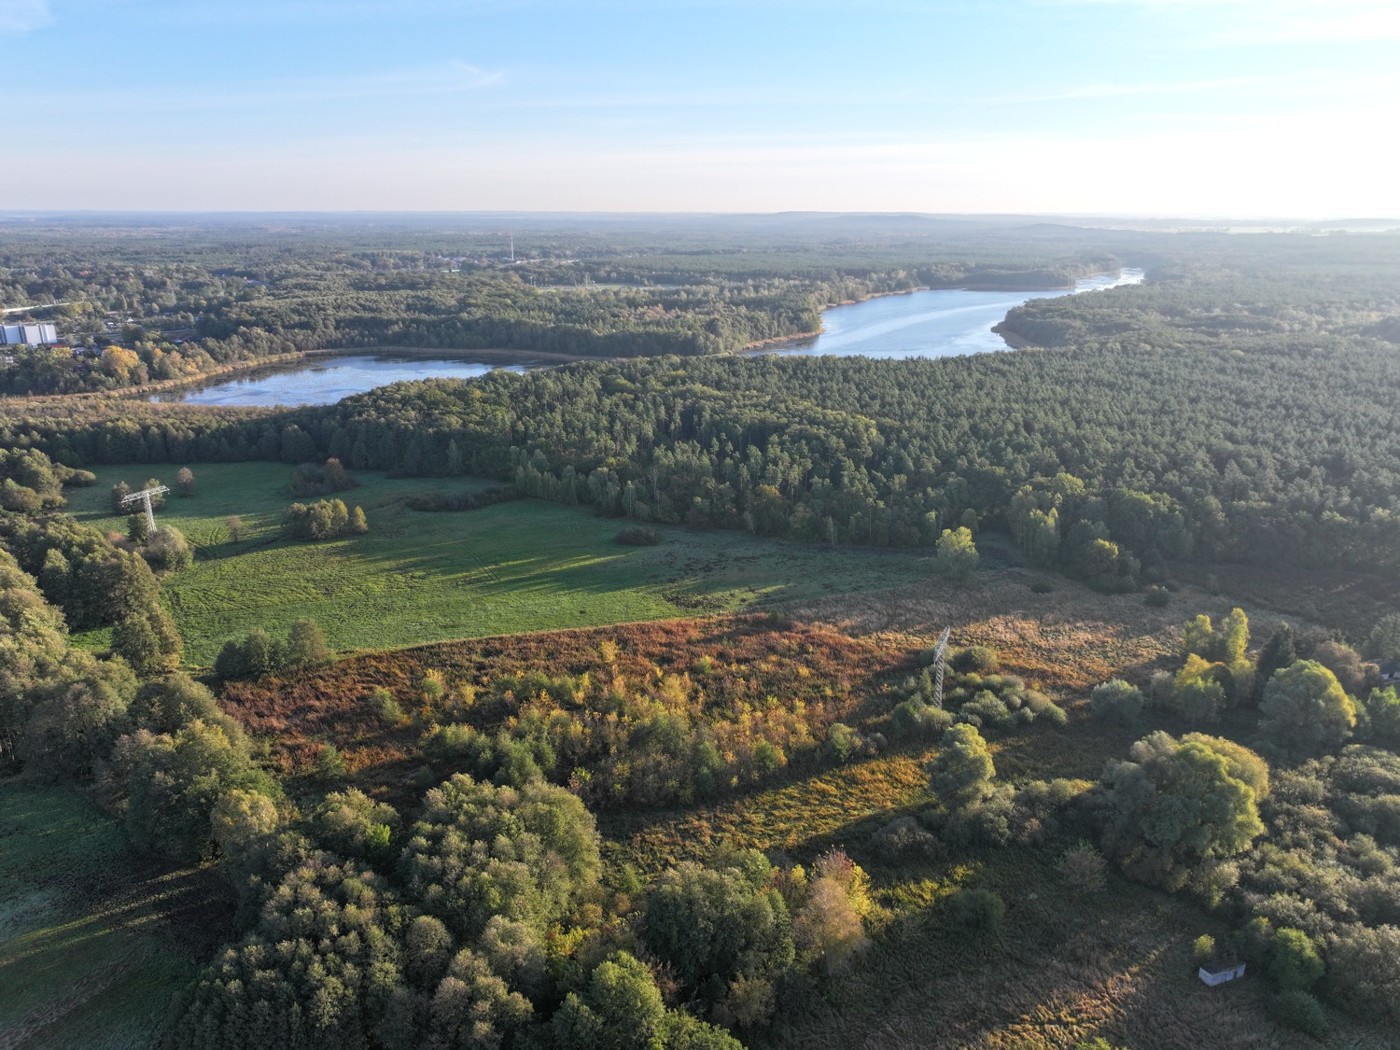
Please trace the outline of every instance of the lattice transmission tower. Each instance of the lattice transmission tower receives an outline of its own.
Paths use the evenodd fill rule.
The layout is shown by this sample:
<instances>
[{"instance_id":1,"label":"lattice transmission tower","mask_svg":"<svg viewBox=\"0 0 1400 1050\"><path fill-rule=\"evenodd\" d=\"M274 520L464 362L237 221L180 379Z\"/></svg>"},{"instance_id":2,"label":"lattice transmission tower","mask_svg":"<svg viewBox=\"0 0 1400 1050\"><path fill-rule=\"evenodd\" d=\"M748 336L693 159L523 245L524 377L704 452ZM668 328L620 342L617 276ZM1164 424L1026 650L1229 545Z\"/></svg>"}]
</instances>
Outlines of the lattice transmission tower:
<instances>
[{"instance_id":1,"label":"lattice transmission tower","mask_svg":"<svg viewBox=\"0 0 1400 1050\"><path fill-rule=\"evenodd\" d=\"M166 494L170 491L167 486L161 485L129 494L121 499L120 504L124 506L140 501L143 506L150 533L156 532L156 525L152 503L152 497Z\"/></svg>"}]
</instances>

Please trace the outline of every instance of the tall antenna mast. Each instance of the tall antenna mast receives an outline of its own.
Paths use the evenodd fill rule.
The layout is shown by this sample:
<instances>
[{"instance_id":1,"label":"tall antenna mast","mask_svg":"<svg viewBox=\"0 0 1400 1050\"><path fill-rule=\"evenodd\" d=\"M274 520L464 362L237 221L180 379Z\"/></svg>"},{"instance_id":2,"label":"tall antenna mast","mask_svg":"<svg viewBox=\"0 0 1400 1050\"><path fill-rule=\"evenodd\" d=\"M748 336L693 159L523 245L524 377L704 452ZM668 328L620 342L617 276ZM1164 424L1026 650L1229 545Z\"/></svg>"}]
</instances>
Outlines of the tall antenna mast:
<instances>
[{"instance_id":1,"label":"tall antenna mast","mask_svg":"<svg viewBox=\"0 0 1400 1050\"><path fill-rule=\"evenodd\" d=\"M144 511L150 532L154 533L157 529L153 512L152 497L165 494L170 491L167 486L162 485L142 490L123 497L120 502L121 507L140 501L144 507Z\"/></svg>"},{"instance_id":2,"label":"tall antenna mast","mask_svg":"<svg viewBox=\"0 0 1400 1050\"><path fill-rule=\"evenodd\" d=\"M935 647L934 657L935 671L935 687L934 706L941 708L943 704L943 695L947 645L950 637L950 627L945 627L939 637Z\"/></svg>"},{"instance_id":3,"label":"tall antenna mast","mask_svg":"<svg viewBox=\"0 0 1400 1050\"><path fill-rule=\"evenodd\" d=\"M510 260L513 264L515 261L515 256L513 240L513 232L509 236L510 250Z\"/></svg>"}]
</instances>

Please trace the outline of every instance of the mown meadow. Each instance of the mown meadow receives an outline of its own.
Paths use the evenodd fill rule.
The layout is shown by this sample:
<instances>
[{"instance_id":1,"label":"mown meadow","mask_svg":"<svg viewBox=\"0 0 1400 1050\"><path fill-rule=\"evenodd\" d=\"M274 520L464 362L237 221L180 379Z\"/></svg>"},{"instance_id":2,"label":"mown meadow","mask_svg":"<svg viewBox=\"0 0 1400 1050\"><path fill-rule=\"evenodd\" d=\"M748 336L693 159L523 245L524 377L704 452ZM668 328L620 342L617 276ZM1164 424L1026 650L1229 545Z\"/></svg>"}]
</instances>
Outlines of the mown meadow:
<instances>
[{"instance_id":1,"label":"mown meadow","mask_svg":"<svg viewBox=\"0 0 1400 1050\"><path fill-rule=\"evenodd\" d=\"M231 929L231 913L215 873L205 868L180 868L134 852L121 826L73 788L40 786L11 780L0 782L0 1047L59 1047L88 1050L153 1046L165 1025L172 999L188 984L190 974Z\"/></svg>"},{"instance_id":2,"label":"mown meadow","mask_svg":"<svg viewBox=\"0 0 1400 1050\"><path fill-rule=\"evenodd\" d=\"M930 575L930 559L915 552L878 552L780 543L737 534L659 527L660 544L640 547L621 545L614 539L624 523L580 509L521 499L471 511L429 512L410 510L405 501L414 495L477 491L488 484L470 479L394 479L378 473L357 472L358 488L339 494L348 504L364 507L369 534L320 542L290 541L281 535L282 514L292 502L289 465L255 462L199 466L193 496L170 495L157 523L180 529L195 548L194 566L164 579L161 589L185 641L186 663L208 667L224 641L258 627L280 634L300 618L315 618L336 651L395 648L443 640L740 611L829 594L882 589ZM174 485L171 467L139 464L100 469L96 486L70 491L69 510L82 520L105 530L125 530L125 518L112 514L109 491L121 479L137 489L150 477ZM243 529L237 541L230 539L228 518L239 517ZM105 632L88 636L89 645L106 644Z\"/></svg>"}]
</instances>

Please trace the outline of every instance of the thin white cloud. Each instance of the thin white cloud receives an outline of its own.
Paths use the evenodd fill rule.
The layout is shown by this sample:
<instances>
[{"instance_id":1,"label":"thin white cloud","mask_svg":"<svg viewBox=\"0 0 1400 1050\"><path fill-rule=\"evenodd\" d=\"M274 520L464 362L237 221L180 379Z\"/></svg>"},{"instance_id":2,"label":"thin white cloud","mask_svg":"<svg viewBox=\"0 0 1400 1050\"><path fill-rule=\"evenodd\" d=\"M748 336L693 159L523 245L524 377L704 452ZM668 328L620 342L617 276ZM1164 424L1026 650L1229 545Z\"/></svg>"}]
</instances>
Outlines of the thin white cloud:
<instances>
[{"instance_id":1,"label":"thin white cloud","mask_svg":"<svg viewBox=\"0 0 1400 1050\"><path fill-rule=\"evenodd\" d=\"M22 35L50 25L52 21L52 15L47 0L0 0L0 35Z\"/></svg>"},{"instance_id":2,"label":"thin white cloud","mask_svg":"<svg viewBox=\"0 0 1400 1050\"><path fill-rule=\"evenodd\" d=\"M1165 81L1138 83L1102 83L1082 85L1055 91L995 96L985 100L991 104L1015 104L1078 100L1106 99L1123 97L1168 95L1218 91L1224 89L1255 86L1266 82L1271 78L1259 77L1232 77L1181 81ZM1096 0L1096 2L1114 2L1114 0Z\"/></svg>"}]
</instances>

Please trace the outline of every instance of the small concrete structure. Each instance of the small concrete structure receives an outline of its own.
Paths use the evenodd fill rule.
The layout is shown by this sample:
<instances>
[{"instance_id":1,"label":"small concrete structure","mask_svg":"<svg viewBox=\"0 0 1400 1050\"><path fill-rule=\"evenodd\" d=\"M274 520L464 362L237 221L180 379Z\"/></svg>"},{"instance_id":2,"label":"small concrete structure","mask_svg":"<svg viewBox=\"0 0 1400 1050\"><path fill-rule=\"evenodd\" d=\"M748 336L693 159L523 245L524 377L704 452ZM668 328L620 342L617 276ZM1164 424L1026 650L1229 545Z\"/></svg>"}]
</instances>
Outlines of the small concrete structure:
<instances>
[{"instance_id":1,"label":"small concrete structure","mask_svg":"<svg viewBox=\"0 0 1400 1050\"><path fill-rule=\"evenodd\" d=\"M1390 684L1400 682L1400 663L1394 660L1384 660L1378 664L1378 672L1381 683Z\"/></svg>"},{"instance_id":2,"label":"small concrete structure","mask_svg":"<svg viewBox=\"0 0 1400 1050\"><path fill-rule=\"evenodd\" d=\"M1199 967L1198 974L1203 983L1213 987L1243 976L1245 972L1245 963L1232 961L1211 961Z\"/></svg>"}]
</instances>

